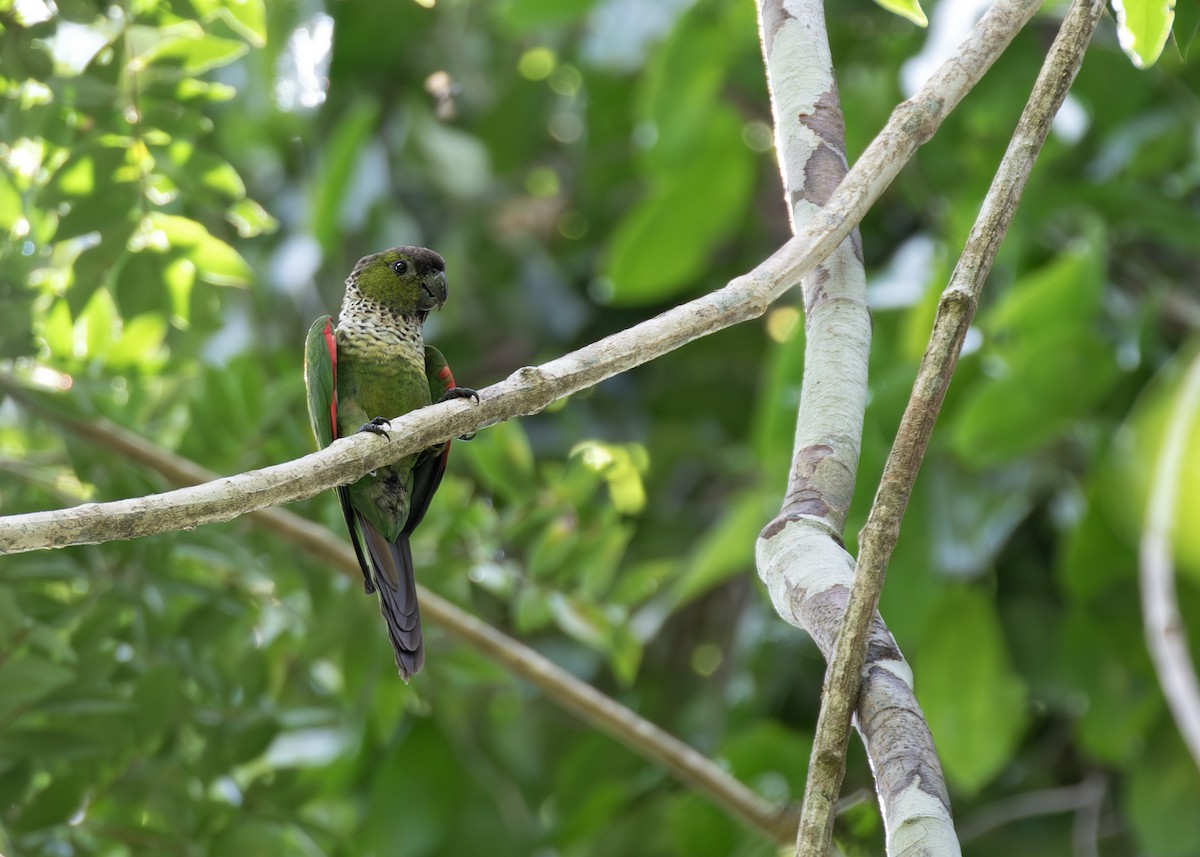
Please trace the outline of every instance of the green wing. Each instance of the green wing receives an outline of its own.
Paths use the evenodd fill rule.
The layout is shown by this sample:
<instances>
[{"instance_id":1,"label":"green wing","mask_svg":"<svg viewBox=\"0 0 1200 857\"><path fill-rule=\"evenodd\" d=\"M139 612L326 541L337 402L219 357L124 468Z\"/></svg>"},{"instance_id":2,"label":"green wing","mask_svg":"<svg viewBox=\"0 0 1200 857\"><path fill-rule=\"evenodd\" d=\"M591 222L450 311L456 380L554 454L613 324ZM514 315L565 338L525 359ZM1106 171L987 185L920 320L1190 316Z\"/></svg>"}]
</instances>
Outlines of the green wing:
<instances>
[{"instance_id":1,"label":"green wing","mask_svg":"<svg viewBox=\"0 0 1200 857\"><path fill-rule=\"evenodd\" d=\"M327 315L318 319L311 327L306 341L305 358L305 380L310 421L319 449L330 445L337 435L336 347L331 316ZM349 492L347 486L339 486L336 490L355 554L364 578L364 589L369 594L375 591L368 562L364 552L360 534L355 522L355 514L350 502Z\"/></svg>"},{"instance_id":2,"label":"green wing","mask_svg":"<svg viewBox=\"0 0 1200 857\"><path fill-rule=\"evenodd\" d=\"M446 391L454 387L455 382L447 362L440 350L430 345L425 345L425 362L427 379L430 387L431 401L436 403Z\"/></svg>"},{"instance_id":3,"label":"green wing","mask_svg":"<svg viewBox=\"0 0 1200 857\"><path fill-rule=\"evenodd\" d=\"M411 534L424 518L433 496L440 484L447 465L450 442L419 452L412 469L412 484L409 513L403 530L403 534ZM430 387L431 401L437 402L445 392L456 385L446 360L437 348L428 345L424 347L427 379Z\"/></svg>"},{"instance_id":4,"label":"green wing","mask_svg":"<svg viewBox=\"0 0 1200 857\"><path fill-rule=\"evenodd\" d=\"M311 426L319 448L327 447L336 438L336 389L335 385L336 349L331 316L327 315L316 320L307 336L305 354L305 381Z\"/></svg>"}]
</instances>

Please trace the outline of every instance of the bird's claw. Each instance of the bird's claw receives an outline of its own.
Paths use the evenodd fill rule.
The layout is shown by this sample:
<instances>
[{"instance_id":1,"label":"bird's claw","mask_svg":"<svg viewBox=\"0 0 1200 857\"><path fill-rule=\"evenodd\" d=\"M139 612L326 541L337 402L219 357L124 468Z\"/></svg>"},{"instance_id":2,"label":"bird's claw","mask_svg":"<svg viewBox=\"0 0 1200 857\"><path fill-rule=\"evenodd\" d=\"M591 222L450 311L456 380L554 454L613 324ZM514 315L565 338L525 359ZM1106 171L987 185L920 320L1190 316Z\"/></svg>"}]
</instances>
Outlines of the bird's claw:
<instances>
[{"instance_id":1,"label":"bird's claw","mask_svg":"<svg viewBox=\"0 0 1200 857\"><path fill-rule=\"evenodd\" d=\"M454 399L465 398L472 398L477 403L481 400L477 392L474 388L454 386L448 389L442 394L437 403L440 403Z\"/></svg>"},{"instance_id":2,"label":"bird's claw","mask_svg":"<svg viewBox=\"0 0 1200 857\"><path fill-rule=\"evenodd\" d=\"M469 398L473 399L478 404L480 400L478 393L472 388L455 386L446 390L439 399L438 403L444 402L454 399ZM458 440L465 441L471 440L476 436L476 432L470 432L470 433L458 436Z\"/></svg>"},{"instance_id":3,"label":"bird's claw","mask_svg":"<svg viewBox=\"0 0 1200 857\"><path fill-rule=\"evenodd\" d=\"M390 427L390 420L382 417L376 417L359 427L358 432L360 433L365 432L379 435L388 438L388 433L385 427Z\"/></svg>"}]
</instances>

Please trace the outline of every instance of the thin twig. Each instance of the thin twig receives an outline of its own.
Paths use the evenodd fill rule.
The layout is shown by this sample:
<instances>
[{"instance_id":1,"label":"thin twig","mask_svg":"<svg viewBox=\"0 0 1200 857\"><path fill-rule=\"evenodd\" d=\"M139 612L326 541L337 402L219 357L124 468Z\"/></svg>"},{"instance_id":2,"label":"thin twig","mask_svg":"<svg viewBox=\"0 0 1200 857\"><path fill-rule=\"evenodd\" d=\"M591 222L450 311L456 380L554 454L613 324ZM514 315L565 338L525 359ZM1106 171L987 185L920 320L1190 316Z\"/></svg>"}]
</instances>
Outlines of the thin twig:
<instances>
[{"instance_id":1,"label":"thin twig","mask_svg":"<svg viewBox=\"0 0 1200 857\"><path fill-rule=\"evenodd\" d=\"M770 803L705 756L656 725L561 668L532 649L419 584L418 590L423 616L452 635L540 689L545 696L638 755L673 774L678 780L702 793L748 827L778 842L791 841L799 810ZM44 404L41 398L13 385L12 380L0 372L0 389L64 428L156 472L175 484L191 485L211 481L216 475L191 461L103 419L81 420L55 412ZM248 516L256 524L296 544L305 555L332 566L357 581L361 574L356 558L345 539L287 510L270 509L253 512Z\"/></svg>"},{"instance_id":2,"label":"thin twig","mask_svg":"<svg viewBox=\"0 0 1200 857\"><path fill-rule=\"evenodd\" d=\"M1099 843L1103 813L1103 805L1108 783L1104 775L1095 772L1087 778L1081 786L1093 784L1092 800L1084 803L1075 810L1071 835L1073 857L1100 857Z\"/></svg>"},{"instance_id":3,"label":"thin twig","mask_svg":"<svg viewBox=\"0 0 1200 857\"><path fill-rule=\"evenodd\" d=\"M1077 811L1098 806L1106 790L1106 783L1101 775L1091 774L1077 784L1058 788L1037 790L1016 795L996 802L975 813L960 824L960 837L963 842L972 841L996 829L1020 820L1037 817Z\"/></svg>"},{"instance_id":4,"label":"thin twig","mask_svg":"<svg viewBox=\"0 0 1200 857\"><path fill-rule=\"evenodd\" d=\"M1200 354L1199 350L1191 361L1178 389L1154 472L1144 529L1139 548L1141 597L1147 644L1165 696L1174 719L1196 765L1200 768L1200 687L1189 649L1186 630L1178 608L1172 554L1173 537L1177 522L1179 489L1193 424L1200 409Z\"/></svg>"},{"instance_id":5,"label":"thin twig","mask_svg":"<svg viewBox=\"0 0 1200 857\"><path fill-rule=\"evenodd\" d=\"M827 836L798 853L820 857L827 851L834 806L844 770L844 756L853 713L865 682L871 681L878 667L863 676L863 666L887 566L916 477L981 291L999 247L1010 226L1022 192L1052 122L1077 73L1104 6L1103 0L1075 0L1050 50L1010 144L996 174L959 261L940 302L934 327L861 538L854 579L825 682L801 824L814 837L823 830ZM876 768L877 783L883 802L893 788L927 805L929 817L940 817L949 810L946 793L929 789L929 783L901 778L891 780L888 769ZM919 812L910 819L915 836L910 846L908 831L889 829L889 852L902 854L910 847L924 850L931 846ZM941 853L958 852L957 842L943 842Z\"/></svg>"},{"instance_id":6,"label":"thin twig","mask_svg":"<svg viewBox=\"0 0 1200 857\"><path fill-rule=\"evenodd\" d=\"M998 0L957 54L945 63L916 95L901 104L817 217L762 264L716 291L538 367L523 367L504 381L479 391L479 404L460 400L438 404L393 419L390 442L364 432L341 440L318 452L289 462L150 497L0 518L0 554L138 537L232 519L247 512L304 499L340 484L347 484L406 455L509 418L536 413L558 399L658 357L700 337L760 315L846 237L896 175L994 61L1038 5L1038 0Z\"/></svg>"}]
</instances>

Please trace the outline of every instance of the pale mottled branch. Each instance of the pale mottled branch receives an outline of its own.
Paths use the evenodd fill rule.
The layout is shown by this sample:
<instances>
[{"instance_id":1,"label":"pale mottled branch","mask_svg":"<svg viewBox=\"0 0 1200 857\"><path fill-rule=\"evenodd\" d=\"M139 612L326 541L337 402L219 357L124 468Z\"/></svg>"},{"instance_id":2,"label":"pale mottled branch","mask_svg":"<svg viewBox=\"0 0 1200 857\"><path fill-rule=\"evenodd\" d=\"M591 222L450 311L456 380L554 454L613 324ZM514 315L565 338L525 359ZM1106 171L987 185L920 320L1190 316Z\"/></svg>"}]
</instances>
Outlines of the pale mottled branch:
<instances>
[{"instance_id":1,"label":"pale mottled branch","mask_svg":"<svg viewBox=\"0 0 1200 857\"><path fill-rule=\"evenodd\" d=\"M840 539L854 490L867 397L871 326L858 229L801 280L806 320L804 371L788 485L780 512L763 532L762 541L768 544L789 520L802 522L808 531L805 550L790 553L759 551L759 560L769 556L773 562L759 565L759 573L770 586L773 578L794 578L827 562L826 582L844 591L853 564ZM825 25L823 0L759 0L757 7L775 129L776 151L793 229L801 228L817 215L846 174L845 131ZM802 813L796 836L796 854L823 857L828 852L845 766L847 734L818 729L807 774ZM813 637L832 641L841 618L837 610L820 609L829 589L810 585L797 590L792 601ZM862 734L869 751L879 749L873 740L881 734L874 730ZM797 614L784 614L783 619L794 622ZM896 807L883 807L885 815Z\"/></svg>"},{"instance_id":2,"label":"pale mottled branch","mask_svg":"<svg viewBox=\"0 0 1200 857\"><path fill-rule=\"evenodd\" d=\"M418 584L422 613L429 622L508 669L513 674L535 685L547 698L700 793L753 830L778 842L790 842L799 815L794 807L771 804L710 759L630 709L567 672L532 649ZM170 482L188 485L215 480L214 473L121 427L102 420L85 421L54 414L36 397L32 397L0 372L0 389L67 429L165 477ZM357 581L362 578L358 563L345 538L283 509L266 509L249 514L254 523L289 540L310 557L330 565Z\"/></svg>"},{"instance_id":3,"label":"pale mottled branch","mask_svg":"<svg viewBox=\"0 0 1200 857\"><path fill-rule=\"evenodd\" d=\"M1200 689L1177 599L1172 556L1173 537L1177 525L1179 489L1192 428L1200 411L1200 352L1192 358L1178 389L1154 472L1144 527L1139 549L1140 581L1144 624L1148 647L1171 713L1196 765L1200 768Z\"/></svg>"}]
</instances>

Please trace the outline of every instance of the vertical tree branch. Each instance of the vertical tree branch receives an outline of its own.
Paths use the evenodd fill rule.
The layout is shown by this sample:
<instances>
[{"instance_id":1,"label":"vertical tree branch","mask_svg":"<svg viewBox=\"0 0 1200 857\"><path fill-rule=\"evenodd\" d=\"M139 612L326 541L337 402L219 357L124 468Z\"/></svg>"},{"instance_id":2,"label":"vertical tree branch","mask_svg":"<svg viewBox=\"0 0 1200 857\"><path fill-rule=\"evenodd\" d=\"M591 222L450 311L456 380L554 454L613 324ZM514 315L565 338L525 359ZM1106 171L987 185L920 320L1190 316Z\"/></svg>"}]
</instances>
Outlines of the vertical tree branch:
<instances>
[{"instance_id":1,"label":"vertical tree branch","mask_svg":"<svg viewBox=\"0 0 1200 857\"><path fill-rule=\"evenodd\" d=\"M1144 529L1139 548L1140 576L1143 616L1148 647L1165 696L1174 719L1196 765L1200 768L1200 688L1177 601L1172 556L1172 547L1178 509L1176 504L1192 427L1200 408L1200 352L1196 353L1187 369L1176 395L1153 476Z\"/></svg>"},{"instance_id":2,"label":"vertical tree branch","mask_svg":"<svg viewBox=\"0 0 1200 857\"><path fill-rule=\"evenodd\" d=\"M857 227L830 255L801 279L806 325L805 365L790 472L781 511L763 532L761 541L772 539L789 521L810 523L820 528L807 548L809 554L822 549L831 566L833 587L804 598L811 618L814 607L821 614L817 621L835 621L841 606L827 596L843 597L851 561L840 542L855 484L867 396L871 327L859 233ZM774 118L776 150L793 230L803 229L824 206L847 173L844 124L825 24L822 0L758 0L761 39ZM815 747L808 771L796 848L797 855L824 854L830 840L844 769L848 731L833 752ZM885 629L882 634L900 657Z\"/></svg>"}]
</instances>

